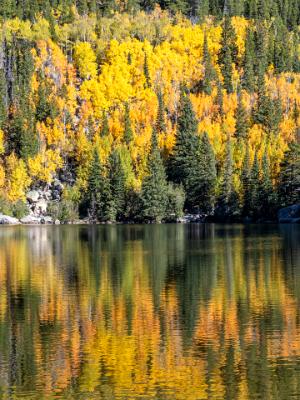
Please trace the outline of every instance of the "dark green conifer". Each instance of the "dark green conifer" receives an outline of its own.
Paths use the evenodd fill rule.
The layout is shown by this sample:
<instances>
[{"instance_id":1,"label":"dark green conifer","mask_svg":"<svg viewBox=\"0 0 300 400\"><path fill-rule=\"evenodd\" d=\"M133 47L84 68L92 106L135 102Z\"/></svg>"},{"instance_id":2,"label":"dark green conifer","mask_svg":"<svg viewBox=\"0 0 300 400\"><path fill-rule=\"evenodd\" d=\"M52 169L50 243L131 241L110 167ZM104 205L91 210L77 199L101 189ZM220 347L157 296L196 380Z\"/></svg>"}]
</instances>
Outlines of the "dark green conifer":
<instances>
[{"instance_id":1,"label":"dark green conifer","mask_svg":"<svg viewBox=\"0 0 300 400\"><path fill-rule=\"evenodd\" d=\"M267 219L272 219L275 217L274 212L276 209L276 196L272 182L270 172L270 165L268 157L267 151L265 150L262 160L262 170L260 183L259 190L259 201L258 210L260 218Z\"/></svg>"},{"instance_id":2,"label":"dark green conifer","mask_svg":"<svg viewBox=\"0 0 300 400\"><path fill-rule=\"evenodd\" d=\"M233 167L232 150L232 146L230 136L228 136L226 146L226 151L224 163L224 168L221 185L221 189L218 198L216 210L216 216L223 221L236 219L239 215L239 205L238 196L236 191L234 187L233 176Z\"/></svg>"},{"instance_id":3,"label":"dark green conifer","mask_svg":"<svg viewBox=\"0 0 300 400\"><path fill-rule=\"evenodd\" d=\"M113 150L109 158L109 178L113 202L115 207L116 215L117 220L122 220L124 215L125 199L125 172L121 161L120 154L117 150Z\"/></svg>"},{"instance_id":4,"label":"dark green conifer","mask_svg":"<svg viewBox=\"0 0 300 400\"><path fill-rule=\"evenodd\" d=\"M240 91L238 91L237 94L237 108L235 112L236 126L235 135L238 140L238 141L247 139L249 127L249 122L246 110L243 104L242 99L242 95Z\"/></svg>"},{"instance_id":5,"label":"dark green conifer","mask_svg":"<svg viewBox=\"0 0 300 400\"><path fill-rule=\"evenodd\" d=\"M245 216L249 216L249 212L251 205L251 167L250 163L249 144L247 140L246 145L246 150L242 168L241 176L242 190L242 214L245 218Z\"/></svg>"},{"instance_id":6,"label":"dark green conifer","mask_svg":"<svg viewBox=\"0 0 300 400\"><path fill-rule=\"evenodd\" d=\"M193 167L190 171L187 181L186 188L187 196L187 200L192 210L200 211L209 214L213 212L215 204L216 184L216 164L214 152L206 132L202 136L199 144L197 157L193 163Z\"/></svg>"},{"instance_id":7,"label":"dark green conifer","mask_svg":"<svg viewBox=\"0 0 300 400\"><path fill-rule=\"evenodd\" d=\"M260 194L259 190L260 186L260 169L257 152L255 152L255 154L253 164L251 169L250 178L250 207L249 212L250 216L254 218L255 220L257 219L259 215L260 203Z\"/></svg>"},{"instance_id":8,"label":"dark green conifer","mask_svg":"<svg viewBox=\"0 0 300 400\"><path fill-rule=\"evenodd\" d=\"M205 33L204 37L203 52L203 57L204 75L202 84L203 90L205 94L210 95L212 90L212 83L216 78L216 73L211 60L211 56L208 47L207 40L207 36Z\"/></svg>"},{"instance_id":9,"label":"dark green conifer","mask_svg":"<svg viewBox=\"0 0 300 400\"><path fill-rule=\"evenodd\" d=\"M170 159L169 173L170 179L176 183L182 183L185 188L187 179L191 171L194 167L194 163L197 157L197 153L199 145L199 139L197 133L198 122L189 96L183 87L181 91L179 109L179 115L177 125L176 140L172 155Z\"/></svg>"},{"instance_id":10,"label":"dark green conifer","mask_svg":"<svg viewBox=\"0 0 300 400\"><path fill-rule=\"evenodd\" d=\"M100 136L103 137L105 137L109 135L109 130L108 117L107 113L103 112L102 120L102 124L100 132Z\"/></svg>"},{"instance_id":11,"label":"dark green conifer","mask_svg":"<svg viewBox=\"0 0 300 400\"><path fill-rule=\"evenodd\" d=\"M143 218L148 221L155 222L160 222L165 216L167 204L167 183L165 170L160 153L158 148L156 131L153 129L151 145L151 148L148 161L148 172L142 183L141 198Z\"/></svg>"},{"instance_id":12,"label":"dark green conifer","mask_svg":"<svg viewBox=\"0 0 300 400\"><path fill-rule=\"evenodd\" d=\"M144 62L144 71L145 81L145 86L146 88L150 88L151 86L151 82L149 70L148 59L147 53L145 53Z\"/></svg>"},{"instance_id":13,"label":"dark green conifer","mask_svg":"<svg viewBox=\"0 0 300 400\"><path fill-rule=\"evenodd\" d=\"M166 131L165 112L165 106L164 101L163 94L161 90L159 90L157 94L158 102L158 108L156 122L156 126L155 126L157 134L158 133L165 133Z\"/></svg>"},{"instance_id":14,"label":"dark green conifer","mask_svg":"<svg viewBox=\"0 0 300 400\"><path fill-rule=\"evenodd\" d=\"M254 64L255 55L254 44L254 39L252 29L248 28L246 33L245 44L245 50L243 62L243 68L242 87L250 93L253 93L255 89L255 85Z\"/></svg>"},{"instance_id":15,"label":"dark green conifer","mask_svg":"<svg viewBox=\"0 0 300 400\"><path fill-rule=\"evenodd\" d=\"M88 212L89 219L93 222L100 221L104 222L109 221L114 221L116 217L116 207L113 200L111 190L109 179L106 175L104 167L101 163L97 149L94 149L93 156L89 172L87 190L86 200Z\"/></svg>"},{"instance_id":16,"label":"dark green conifer","mask_svg":"<svg viewBox=\"0 0 300 400\"><path fill-rule=\"evenodd\" d=\"M229 17L225 16L222 27L221 48L218 57L218 62L220 66L224 81L224 87L229 94L233 91L232 82L232 63L237 61L237 57L236 36Z\"/></svg>"},{"instance_id":17,"label":"dark green conifer","mask_svg":"<svg viewBox=\"0 0 300 400\"><path fill-rule=\"evenodd\" d=\"M299 203L300 201L300 144L295 142L291 142L288 149L285 153L284 158L280 166L279 187L279 198L281 206L287 206Z\"/></svg>"}]
</instances>

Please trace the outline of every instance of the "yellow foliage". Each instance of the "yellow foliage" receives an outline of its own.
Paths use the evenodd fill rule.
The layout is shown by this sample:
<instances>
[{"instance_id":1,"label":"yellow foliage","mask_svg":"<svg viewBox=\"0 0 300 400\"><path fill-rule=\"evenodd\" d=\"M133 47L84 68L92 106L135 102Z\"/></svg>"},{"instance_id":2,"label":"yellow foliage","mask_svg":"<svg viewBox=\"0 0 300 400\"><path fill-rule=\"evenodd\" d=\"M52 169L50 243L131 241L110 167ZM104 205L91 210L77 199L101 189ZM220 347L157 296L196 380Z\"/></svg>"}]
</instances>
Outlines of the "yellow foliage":
<instances>
[{"instance_id":1,"label":"yellow foliage","mask_svg":"<svg viewBox=\"0 0 300 400\"><path fill-rule=\"evenodd\" d=\"M44 149L34 157L28 160L29 173L31 177L35 179L40 180L46 183L51 183L52 180L58 168L62 168L63 162L58 150L54 150L50 149L46 150Z\"/></svg>"},{"instance_id":2,"label":"yellow foliage","mask_svg":"<svg viewBox=\"0 0 300 400\"><path fill-rule=\"evenodd\" d=\"M78 42L74 47L74 58L75 64L79 71L80 77L87 79L93 78L97 75L97 71L96 56L92 48L90 43L86 42Z\"/></svg>"},{"instance_id":3,"label":"yellow foliage","mask_svg":"<svg viewBox=\"0 0 300 400\"><path fill-rule=\"evenodd\" d=\"M28 175L27 171L26 166L23 160L17 158L13 152L7 159L7 172L8 170L7 178L9 177L6 184L7 186L7 195L9 200L13 202L20 200L25 200L26 191L29 186L31 182L31 178Z\"/></svg>"},{"instance_id":4,"label":"yellow foliage","mask_svg":"<svg viewBox=\"0 0 300 400\"><path fill-rule=\"evenodd\" d=\"M4 152L4 133L2 129L0 129L0 154L1 156Z\"/></svg>"},{"instance_id":5,"label":"yellow foliage","mask_svg":"<svg viewBox=\"0 0 300 400\"><path fill-rule=\"evenodd\" d=\"M5 185L5 170L2 164L0 164L0 188L3 188Z\"/></svg>"}]
</instances>

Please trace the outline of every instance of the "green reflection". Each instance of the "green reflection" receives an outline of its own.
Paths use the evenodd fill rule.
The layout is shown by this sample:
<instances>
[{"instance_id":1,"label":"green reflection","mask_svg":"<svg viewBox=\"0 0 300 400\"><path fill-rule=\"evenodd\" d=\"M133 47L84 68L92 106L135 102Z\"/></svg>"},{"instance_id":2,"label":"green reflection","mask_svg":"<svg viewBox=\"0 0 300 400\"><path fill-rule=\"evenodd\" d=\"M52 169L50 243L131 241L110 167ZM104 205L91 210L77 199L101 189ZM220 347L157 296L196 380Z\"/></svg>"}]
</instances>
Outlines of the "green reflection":
<instances>
[{"instance_id":1,"label":"green reflection","mask_svg":"<svg viewBox=\"0 0 300 400\"><path fill-rule=\"evenodd\" d=\"M300 226L203 225L193 225L17 227L0 228L0 399L7 399L216 399L281 399L300 398L300 321L299 317L300 285Z\"/></svg>"}]
</instances>

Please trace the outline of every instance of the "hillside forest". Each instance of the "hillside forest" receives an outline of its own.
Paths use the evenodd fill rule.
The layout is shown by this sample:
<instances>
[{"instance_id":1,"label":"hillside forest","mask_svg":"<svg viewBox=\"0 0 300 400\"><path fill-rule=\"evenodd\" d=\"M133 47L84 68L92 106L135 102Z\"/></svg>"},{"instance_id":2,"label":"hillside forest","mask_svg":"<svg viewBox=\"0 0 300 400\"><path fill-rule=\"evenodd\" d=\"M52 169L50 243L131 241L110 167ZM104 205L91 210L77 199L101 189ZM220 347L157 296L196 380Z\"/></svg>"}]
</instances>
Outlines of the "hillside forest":
<instances>
[{"instance_id":1,"label":"hillside forest","mask_svg":"<svg viewBox=\"0 0 300 400\"><path fill-rule=\"evenodd\" d=\"M250 220L254 221L273 220L279 208L300 203L300 0L228 0L188 0L165 1L109 0L100 2L93 0L3 0L0 6L0 213L21 217L29 213L27 193L36 189L49 194L46 213L64 222L86 217L92 222L141 221L157 222L178 220L185 212L224 221Z\"/></svg>"}]
</instances>

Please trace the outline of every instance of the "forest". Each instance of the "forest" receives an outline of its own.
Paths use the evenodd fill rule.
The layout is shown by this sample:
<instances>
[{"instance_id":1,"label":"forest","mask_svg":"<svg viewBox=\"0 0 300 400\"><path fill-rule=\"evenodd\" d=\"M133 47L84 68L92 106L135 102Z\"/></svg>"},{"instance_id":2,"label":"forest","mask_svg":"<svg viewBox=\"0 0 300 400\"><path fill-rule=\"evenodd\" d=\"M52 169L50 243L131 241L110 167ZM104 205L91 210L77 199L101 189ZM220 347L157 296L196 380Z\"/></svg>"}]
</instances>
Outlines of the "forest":
<instances>
[{"instance_id":1,"label":"forest","mask_svg":"<svg viewBox=\"0 0 300 400\"><path fill-rule=\"evenodd\" d=\"M300 202L300 0L224 0L127 1L67 0L3 0L0 6L0 213L20 218L30 213L41 212L63 222L84 218L92 222L149 222L176 221L186 213L204 216L209 220L230 221L266 221L275 219L278 209ZM46 200L46 210L33 210L27 194L39 190Z\"/></svg>"}]
</instances>

